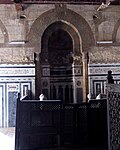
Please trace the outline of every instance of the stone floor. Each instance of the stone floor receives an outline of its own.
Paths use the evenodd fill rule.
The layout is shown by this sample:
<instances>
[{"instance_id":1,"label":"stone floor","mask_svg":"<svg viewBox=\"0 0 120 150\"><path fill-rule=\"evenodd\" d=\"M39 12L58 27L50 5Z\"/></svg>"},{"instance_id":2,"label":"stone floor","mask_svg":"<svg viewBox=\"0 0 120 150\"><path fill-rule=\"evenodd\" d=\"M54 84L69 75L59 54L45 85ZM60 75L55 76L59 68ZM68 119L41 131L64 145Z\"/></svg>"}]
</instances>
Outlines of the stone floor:
<instances>
[{"instance_id":1,"label":"stone floor","mask_svg":"<svg viewBox=\"0 0 120 150\"><path fill-rule=\"evenodd\" d=\"M14 150L15 140L15 128L0 128L0 150ZM75 148L57 148L43 149L41 150L107 150L107 149L95 147L89 147L85 146L87 147ZM35 149L33 150L37 150L39 149Z\"/></svg>"},{"instance_id":2,"label":"stone floor","mask_svg":"<svg viewBox=\"0 0 120 150\"><path fill-rule=\"evenodd\" d=\"M15 136L15 128L0 128L0 149L3 150L14 150Z\"/></svg>"},{"instance_id":3,"label":"stone floor","mask_svg":"<svg viewBox=\"0 0 120 150\"><path fill-rule=\"evenodd\" d=\"M82 147L80 148L56 148L44 149L41 150L108 150L104 148L92 147ZM35 148L35 150L36 150L36 149ZM37 148L37 150L38 150L38 149Z\"/></svg>"},{"instance_id":4,"label":"stone floor","mask_svg":"<svg viewBox=\"0 0 120 150\"><path fill-rule=\"evenodd\" d=\"M60 148L52 149L54 148L48 149L41 149L44 150L106 150L108 149L94 147L83 147L79 148Z\"/></svg>"}]
</instances>

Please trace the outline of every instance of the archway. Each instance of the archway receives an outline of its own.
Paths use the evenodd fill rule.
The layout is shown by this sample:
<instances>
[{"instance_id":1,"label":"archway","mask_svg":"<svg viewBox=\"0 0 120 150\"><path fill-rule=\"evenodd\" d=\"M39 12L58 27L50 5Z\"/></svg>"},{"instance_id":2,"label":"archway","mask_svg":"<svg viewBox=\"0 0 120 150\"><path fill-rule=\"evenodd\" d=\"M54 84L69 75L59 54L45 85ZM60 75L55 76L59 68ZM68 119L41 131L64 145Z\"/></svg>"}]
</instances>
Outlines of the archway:
<instances>
[{"instance_id":1,"label":"archway","mask_svg":"<svg viewBox=\"0 0 120 150\"><path fill-rule=\"evenodd\" d=\"M82 56L80 48L80 39L75 30L66 24L60 21L59 21L50 25L45 31L42 37L42 43L41 41L42 47L40 56L41 80L41 92L47 95L48 99L59 99L66 103L70 103L75 102L82 101L82 88L83 88L81 83L82 81ZM78 83L77 85L76 87L76 83ZM78 57L77 58L77 59L74 58Z\"/></svg>"},{"instance_id":2,"label":"archway","mask_svg":"<svg viewBox=\"0 0 120 150\"><path fill-rule=\"evenodd\" d=\"M59 29L54 32L53 32L48 41L48 61L50 65L50 99L59 99L65 102L73 102L73 89L72 72L72 65L73 61L72 57L73 49L73 45L72 40L69 34L65 31L61 29Z\"/></svg>"},{"instance_id":3,"label":"archway","mask_svg":"<svg viewBox=\"0 0 120 150\"><path fill-rule=\"evenodd\" d=\"M31 27L30 31L27 37L28 41L28 46L34 46L35 50L34 51L36 54L37 58L35 59L36 63L36 97L38 97L41 92L41 87L43 83L44 82L40 82L40 79L41 75L44 71L45 74L49 74L50 70L48 68L50 67L43 67L42 72L40 74L39 59L39 52L41 56L42 49L44 52L42 55L43 60L44 64L49 65L47 62L48 52L47 54L48 48L44 45L48 45L48 39L48 38L53 31L57 30L57 28L60 28L68 32L71 37L73 41L74 62L76 62L72 64L74 65L73 72L79 78L75 79L74 77L74 87L76 87L76 89L74 92L74 102L78 102L76 96L79 97L84 94L83 100L86 101L87 85L87 53L90 49L90 47L95 45L95 41L94 36L91 29L89 25L84 18L75 12L71 10L66 8L66 6L58 7L60 6L55 6L55 9L52 9L44 13L37 18ZM51 85L45 81L44 84L46 87ZM78 65L83 64L83 69ZM48 80L48 76L44 77L45 80ZM83 81L82 78L82 70L85 71L83 73ZM83 88L84 86L84 90L82 93L82 86ZM53 25L54 24L53 28L49 28ZM81 58L83 57L83 63ZM58 22L57 26L55 24ZM47 40L43 40L43 39L47 39ZM47 31L47 32L44 31L48 30ZM49 90L48 93L50 92ZM81 92L77 92L80 91L81 91Z\"/></svg>"}]
</instances>

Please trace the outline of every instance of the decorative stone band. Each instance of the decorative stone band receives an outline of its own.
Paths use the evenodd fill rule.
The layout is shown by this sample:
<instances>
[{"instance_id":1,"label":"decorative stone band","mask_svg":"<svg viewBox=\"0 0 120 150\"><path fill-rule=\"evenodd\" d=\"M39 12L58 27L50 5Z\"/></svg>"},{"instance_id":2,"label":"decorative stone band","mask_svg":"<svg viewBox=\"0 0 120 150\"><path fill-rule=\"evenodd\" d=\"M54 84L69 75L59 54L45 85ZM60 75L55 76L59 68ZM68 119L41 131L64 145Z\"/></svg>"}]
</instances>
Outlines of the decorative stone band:
<instances>
[{"instance_id":1,"label":"decorative stone band","mask_svg":"<svg viewBox=\"0 0 120 150\"><path fill-rule=\"evenodd\" d=\"M88 74L90 75L94 75L107 74L107 73L110 69L112 72L112 74L120 74L120 64L95 64L93 65L89 65L88 68Z\"/></svg>"},{"instance_id":2,"label":"decorative stone band","mask_svg":"<svg viewBox=\"0 0 120 150\"><path fill-rule=\"evenodd\" d=\"M35 65L34 64L32 65L7 65L3 66L5 65L0 65L0 77L4 77L2 76L6 77L4 76L10 76L8 77L13 76L11 77L16 76L35 76Z\"/></svg>"}]
</instances>

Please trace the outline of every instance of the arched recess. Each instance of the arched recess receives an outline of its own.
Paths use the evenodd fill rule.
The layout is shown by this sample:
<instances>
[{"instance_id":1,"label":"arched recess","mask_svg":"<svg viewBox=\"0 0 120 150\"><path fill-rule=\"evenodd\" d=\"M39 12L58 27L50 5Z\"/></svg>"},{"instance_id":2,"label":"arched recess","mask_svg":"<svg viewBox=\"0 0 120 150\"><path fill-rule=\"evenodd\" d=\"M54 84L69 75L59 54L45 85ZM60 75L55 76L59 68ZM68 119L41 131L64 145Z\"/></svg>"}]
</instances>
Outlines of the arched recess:
<instances>
[{"instance_id":1,"label":"arched recess","mask_svg":"<svg viewBox=\"0 0 120 150\"><path fill-rule=\"evenodd\" d=\"M2 38L4 39L2 40L3 42L2 43L7 43L10 40L8 39L8 33L6 28L0 19L0 29L2 34ZM0 42L1 43L1 42Z\"/></svg>"},{"instance_id":2,"label":"arched recess","mask_svg":"<svg viewBox=\"0 0 120 150\"><path fill-rule=\"evenodd\" d=\"M41 72L42 70L41 77L41 89L42 93L46 94L49 99L60 99L67 103L71 102L75 102L82 101L83 96L82 92L83 93L82 85L80 84L76 86L77 83L81 83L82 81L82 58L80 42L81 41L80 37L72 27L61 21L56 21L58 22L53 23L49 26L47 28L44 32L42 38L41 47L40 60Z\"/></svg>"},{"instance_id":3,"label":"arched recess","mask_svg":"<svg viewBox=\"0 0 120 150\"><path fill-rule=\"evenodd\" d=\"M55 7L55 9L52 9L44 13L39 17L37 18L33 24L27 37L28 45L33 46L34 46L36 54L37 53L41 53L42 48L43 48L41 44L43 42L41 42L45 31L50 25L56 22L62 22L61 27L63 26L69 30L70 28L71 32L67 31L72 38L74 37L73 43L74 47L74 51L76 62L78 59L79 61L81 56L75 54L80 51L85 54L84 59L84 65L85 63L83 70L85 70L84 73L84 79L83 79L85 83L84 84L86 87L86 81L87 83L86 77L87 73L86 54L87 54L86 52L90 50L90 47L95 45L95 40L91 29L89 25L85 19L81 16L75 12L66 8L67 7ZM35 94L38 95L39 95L41 91L40 90L41 83L40 83L39 79L41 75L40 71L39 70L39 59L37 59L36 64L36 91L40 91ZM74 81L76 86L82 85L82 82L80 81ZM84 92L85 94L83 95L86 95L86 91ZM79 72L79 69L76 71ZM78 36L74 36L74 34L76 35ZM79 77L81 80L80 76L79 74ZM71 31L73 30L74 32ZM79 44L80 42L80 46ZM47 56L46 54L45 56ZM79 40L76 40L77 39Z\"/></svg>"},{"instance_id":4,"label":"arched recess","mask_svg":"<svg viewBox=\"0 0 120 150\"><path fill-rule=\"evenodd\" d=\"M100 25L99 23L98 30L98 39L96 40L101 41L111 41L112 39L113 25L114 24L108 21L103 21ZM110 31L110 29L111 29L111 30Z\"/></svg>"},{"instance_id":5,"label":"arched recess","mask_svg":"<svg viewBox=\"0 0 120 150\"><path fill-rule=\"evenodd\" d=\"M41 51L44 51L46 53L48 50L48 42L49 38L52 34L54 32L60 29L64 30L65 31L69 34L73 41L73 48L74 56L78 56L81 55L82 49L82 45L81 47L80 43L82 44L81 38L79 34L73 29L75 28L73 28L67 24L63 21L58 21L56 22L55 22L49 25L44 32L42 36L41 43L42 44L41 47Z\"/></svg>"},{"instance_id":6,"label":"arched recess","mask_svg":"<svg viewBox=\"0 0 120 150\"><path fill-rule=\"evenodd\" d=\"M120 18L115 25L114 28L114 30L112 36L112 38L113 42L117 42L120 43L120 41L118 39L120 38L117 38L117 35L120 29L119 30L120 26Z\"/></svg>"},{"instance_id":7,"label":"arched recess","mask_svg":"<svg viewBox=\"0 0 120 150\"><path fill-rule=\"evenodd\" d=\"M59 21L63 21L70 26L76 30L81 37L82 41L82 51L87 51L90 47L95 45L95 39L92 31L89 25L85 19L81 16L75 12L69 9L60 7L60 8L55 7L57 8L53 9L52 9L44 13L38 17L32 25L32 26L29 33L27 37L27 40L29 45L33 45L35 47L35 51L40 52L41 50L41 38L44 32L49 25L55 22Z\"/></svg>"}]
</instances>

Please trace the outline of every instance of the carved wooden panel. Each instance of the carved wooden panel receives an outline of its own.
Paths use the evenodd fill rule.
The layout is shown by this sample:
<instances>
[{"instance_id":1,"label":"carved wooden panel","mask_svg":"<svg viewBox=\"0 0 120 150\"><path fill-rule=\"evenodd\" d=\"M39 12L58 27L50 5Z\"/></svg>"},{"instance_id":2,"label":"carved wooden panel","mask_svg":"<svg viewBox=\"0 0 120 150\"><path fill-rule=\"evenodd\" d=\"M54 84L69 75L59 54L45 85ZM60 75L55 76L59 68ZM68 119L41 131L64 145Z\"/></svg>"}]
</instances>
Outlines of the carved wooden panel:
<instances>
[{"instance_id":1,"label":"carved wooden panel","mask_svg":"<svg viewBox=\"0 0 120 150\"><path fill-rule=\"evenodd\" d=\"M118 84L109 84L111 85L107 85L108 95L108 103L107 101L108 107L108 146L109 150L119 150L120 148L120 85Z\"/></svg>"}]
</instances>

